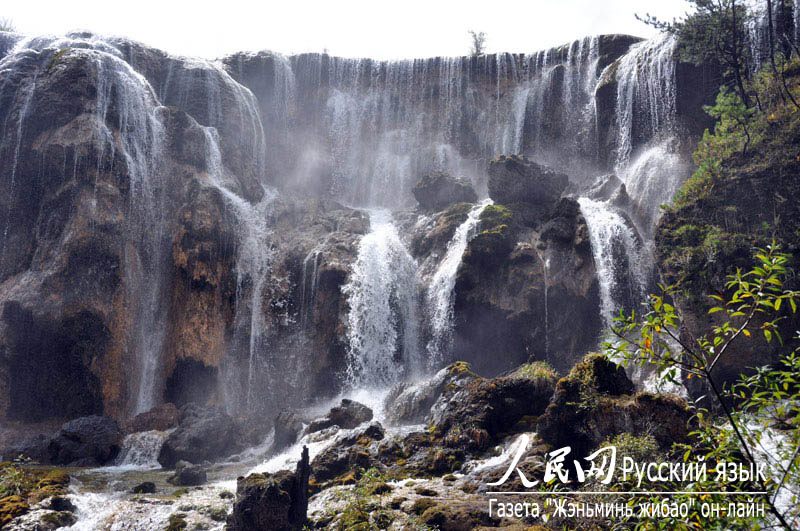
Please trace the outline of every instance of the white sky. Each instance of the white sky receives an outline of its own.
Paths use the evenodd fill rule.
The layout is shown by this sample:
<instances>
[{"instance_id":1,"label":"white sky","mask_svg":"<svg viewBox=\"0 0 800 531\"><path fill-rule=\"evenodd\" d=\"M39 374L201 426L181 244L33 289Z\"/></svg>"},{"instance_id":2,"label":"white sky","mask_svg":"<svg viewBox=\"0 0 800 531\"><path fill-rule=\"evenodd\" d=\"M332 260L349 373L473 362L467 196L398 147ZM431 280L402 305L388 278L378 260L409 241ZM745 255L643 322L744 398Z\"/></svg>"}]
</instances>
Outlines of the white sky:
<instances>
[{"instance_id":1,"label":"white sky","mask_svg":"<svg viewBox=\"0 0 800 531\"><path fill-rule=\"evenodd\" d=\"M351 57L398 58L465 54L469 45L468 29L487 32L487 51L530 52L568 42L583 36L605 33L627 33L647 37L654 31L635 19L634 14L647 12L669 20L686 12L686 0L464 0L460 1L424 0L297 0L246 2L242 0L208 1L137 0L122 3L105 0L5 0L0 7L0 16L11 19L19 32L27 34L62 33L75 29L87 29L101 34L126 36L177 54L214 58L236 51L265 49L286 53L327 50L332 54Z\"/></svg>"}]
</instances>

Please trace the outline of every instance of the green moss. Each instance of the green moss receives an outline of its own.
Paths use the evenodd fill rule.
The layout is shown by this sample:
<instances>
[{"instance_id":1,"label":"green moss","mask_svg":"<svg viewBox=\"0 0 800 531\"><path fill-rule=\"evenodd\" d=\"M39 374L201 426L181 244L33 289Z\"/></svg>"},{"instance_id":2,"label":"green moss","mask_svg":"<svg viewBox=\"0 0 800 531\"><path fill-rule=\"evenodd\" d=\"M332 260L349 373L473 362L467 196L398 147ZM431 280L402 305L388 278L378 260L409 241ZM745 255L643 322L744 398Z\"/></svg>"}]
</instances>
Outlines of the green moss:
<instances>
[{"instance_id":1,"label":"green moss","mask_svg":"<svg viewBox=\"0 0 800 531\"><path fill-rule=\"evenodd\" d=\"M623 433L613 437L600 446L614 445L617 449L617 459L620 460L628 456L636 462L655 462L659 452L658 442L650 435L643 435L639 436L628 433Z\"/></svg>"},{"instance_id":2,"label":"green moss","mask_svg":"<svg viewBox=\"0 0 800 531\"><path fill-rule=\"evenodd\" d=\"M55 67L59 62L71 49L70 47L60 48L57 52L55 52L48 63L47 68L48 71Z\"/></svg>"},{"instance_id":3,"label":"green moss","mask_svg":"<svg viewBox=\"0 0 800 531\"><path fill-rule=\"evenodd\" d=\"M544 361L535 361L535 362L523 364L514 371L511 376L517 378L523 378L533 380L550 380L554 381L558 378L558 374L554 368L548 363Z\"/></svg>"},{"instance_id":4,"label":"green moss","mask_svg":"<svg viewBox=\"0 0 800 531\"><path fill-rule=\"evenodd\" d=\"M512 219L513 215L512 211L506 206L499 204L493 204L485 207L485 208L481 214L480 219L482 225L486 225L493 226L499 224L506 223Z\"/></svg>"},{"instance_id":5,"label":"green moss","mask_svg":"<svg viewBox=\"0 0 800 531\"><path fill-rule=\"evenodd\" d=\"M167 528L166 526L165 531L179 531L183 530L187 528L186 515L182 513L173 513L169 518Z\"/></svg>"},{"instance_id":6,"label":"green moss","mask_svg":"<svg viewBox=\"0 0 800 531\"><path fill-rule=\"evenodd\" d=\"M0 498L0 527L2 527L13 519L26 513L27 513L30 507L20 495L13 495Z\"/></svg>"},{"instance_id":7,"label":"green moss","mask_svg":"<svg viewBox=\"0 0 800 531\"><path fill-rule=\"evenodd\" d=\"M419 498L412 503L411 511L413 514L420 515L432 507L436 506L437 502L429 498Z\"/></svg>"},{"instance_id":8,"label":"green moss","mask_svg":"<svg viewBox=\"0 0 800 531\"><path fill-rule=\"evenodd\" d=\"M471 366L468 362L464 361L457 361L448 366L447 370L450 375L475 375L471 368Z\"/></svg>"},{"instance_id":9,"label":"green moss","mask_svg":"<svg viewBox=\"0 0 800 531\"><path fill-rule=\"evenodd\" d=\"M65 494L70 478L68 474L58 469L49 469L31 468L4 461L0 466L0 526L28 511L30 506L48 497Z\"/></svg>"}]
</instances>

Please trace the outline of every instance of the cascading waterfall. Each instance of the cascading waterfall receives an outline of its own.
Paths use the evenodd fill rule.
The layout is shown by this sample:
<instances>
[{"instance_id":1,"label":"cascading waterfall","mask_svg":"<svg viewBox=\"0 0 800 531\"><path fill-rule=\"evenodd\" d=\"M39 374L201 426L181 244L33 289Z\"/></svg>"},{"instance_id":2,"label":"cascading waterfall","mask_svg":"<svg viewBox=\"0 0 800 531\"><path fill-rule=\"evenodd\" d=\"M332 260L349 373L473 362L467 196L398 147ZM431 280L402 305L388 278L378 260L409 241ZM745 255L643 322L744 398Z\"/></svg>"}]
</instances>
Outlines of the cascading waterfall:
<instances>
[{"instance_id":1,"label":"cascading waterfall","mask_svg":"<svg viewBox=\"0 0 800 531\"><path fill-rule=\"evenodd\" d=\"M646 276L640 244L632 228L622 216L605 203L586 198L579 198L581 211L587 222L600 291L601 307L601 314L607 327L612 326L615 313L620 308L629 309L643 298L646 288Z\"/></svg>"},{"instance_id":2,"label":"cascading waterfall","mask_svg":"<svg viewBox=\"0 0 800 531\"><path fill-rule=\"evenodd\" d=\"M616 173L625 184L628 193L635 203L631 214L635 216L643 233L650 235L660 213L660 206L670 201L680 185L690 171L688 163L679 151L675 119L676 112L675 57L677 41L672 35L635 44L627 54L620 60L617 72L617 93L616 114L618 126ZM635 151L634 146L643 146Z\"/></svg>"},{"instance_id":3,"label":"cascading waterfall","mask_svg":"<svg viewBox=\"0 0 800 531\"><path fill-rule=\"evenodd\" d=\"M618 124L617 156L616 163L618 168L624 167L630 160L635 145L673 128L676 108L675 69L675 54L677 39L670 35L634 44L626 55L621 59L617 68L617 101L616 116Z\"/></svg>"},{"instance_id":4,"label":"cascading waterfall","mask_svg":"<svg viewBox=\"0 0 800 531\"><path fill-rule=\"evenodd\" d=\"M252 204L227 188L225 184L224 171L217 130L211 127L204 128L206 143L206 166L211 182L221 193L236 215L240 240L236 267L237 275L234 329L235 343L247 343L246 388L244 394L226 400L230 408L235 403L251 409L259 398L255 394L257 373L262 369L268 349L263 333L266 328L263 309L264 290L269 277L273 255L270 242L272 232L268 224L268 213L275 196L273 191L265 191L263 198L257 204ZM240 387L232 382L231 389L226 389L227 394Z\"/></svg>"},{"instance_id":5,"label":"cascading waterfall","mask_svg":"<svg viewBox=\"0 0 800 531\"><path fill-rule=\"evenodd\" d=\"M417 265L406 249L399 236L389 212L384 210L371 210L370 215L370 232L361 239L358 248L358 255L353 266L349 282L341 290L347 295L349 305L348 332L350 362L348 366L348 381L353 388L385 387L422 368L418 342L418 284Z\"/></svg>"},{"instance_id":6,"label":"cascading waterfall","mask_svg":"<svg viewBox=\"0 0 800 531\"><path fill-rule=\"evenodd\" d=\"M794 32L795 43L800 43L800 0L794 0L793 8L793 12Z\"/></svg>"},{"instance_id":7,"label":"cascading waterfall","mask_svg":"<svg viewBox=\"0 0 800 531\"><path fill-rule=\"evenodd\" d=\"M271 176L316 184L307 174L318 173L338 199L356 207L398 209L413 205L409 188L424 173L436 168L471 180L480 196L485 196L485 160L499 154L524 153L541 162L558 165L578 180L596 170L598 142L595 90L600 77L601 39L591 36L563 47L534 53L397 61L337 58L326 55L266 56L265 94L255 95L230 76L237 64L162 56L159 73L148 72L149 82L124 61L117 41L82 35L61 39L32 39L23 47L77 48L96 62L98 74L97 141L105 157L123 157L131 179L131 218L125 266L134 322L130 346L138 366L138 392L134 409L139 412L155 404L162 388L161 361L166 322L170 240L165 227L164 176L160 174L164 136L161 103L181 109L204 128L209 184L219 190L234 216L238 231L237 281L232 343L241 366L233 390L244 394L229 403L250 408L265 398L261 389L270 388L263 376L287 366L271 358L265 310L272 262L269 216L274 194L258 189ZM421 350L434 361L449 351L455 277L465 247L487 201L476 206L458 229L421 300L416 264L404 247L388 212L372 211L370 233L363 238L346 292L349 302L350 381L354 386L379 385L424 367ZM617 64L617 172L635 203L630 216L649 228L684 176L685 162L673 142L676 108L674 40L667 38L635 44ZM581 201L592 231L598 269L606 288L603 311L622 302L623 281L615 270L628 267L640 245L623 217L606 205L594 206ZM308 324L323 254L314 248L303 261L300 318L302 327ZM418 332L419 316L430 314L431 340L420 350ZM244 76L247 57L240 56L239 75ZM36 84L26 85L32 99Z\"/></svg>"},{"instance_id":8,"label":"cascading waterfall","mask_svg":"<svg viewBox=\"0 0 800 531\"><path fill-rule=\"evenodd\" d=\"M126 251L126 274L128 278L129 300L135 301L132 346L140 366L139 383L135 412L147 411L158 402L162 348L166 332L167 312L166 302L163 296L167 280L167 260L169 256L169 238L165 224L165 184L159 168L164 142L164 130L157 112L158 106L149 83L126 63L117 57L100 52L96 58L98 77L98 137L112 157L117 145L113 133L105 124L113 98L120 121L115 125L121 134L121 143L130 181L132 238L136 244L136 252Z\"/></svg>"},{"instance_id":9,"label":"cascading waterfall","mask_svg":"<svg viewBox=\"0 0 800 531\"><path fill-rule=\"evenodd\" d=\"M318 270L322 255L319 247L315 247L308 254L303 261L303 265L301 283L301 303L300 314L301 326L305 329L310 319L313 308L317 286L318 274Z\"/></svg>"},{"instance_id":10,"label":"cascading waterfall","mask_svg":"<svg viewBox=\"0 0 800 531\"><path fill-rule=\"evenodd\" d=\"M446 253L432 276L426 295L426 300L431 329L431 337L427 345L427 349L430 363L434 365L442 361L449 351L452 338L454 291L457 272L461 263L463 254L469 242L474 235L482 214L486 207L494 203L491 199L486 199L473 207L468 214L467 218L456 230L447 247Z\"/></svg>"},{"instance_id":11,"label":"cascading waterfall","mask_svg":"<svg viewBox=\"0 0 800 531\"><path fill-rule=\"evenodd\" d=\"M398 61L376 61L368 59L348 59L308 53L288 59L274 55L272 90L266 95L269 127L289 127L287 136L272 134L270 152L275 154L268 166L283 168L283 173L296 181L311 178L295 170L309 166L329 165L329 171L319 173L333 176L325 184L347 204L392 208L414 204L409 190L419 176L436 169L469 178L478 191L485 190L485 174L482 161L499 154L534 152L539 157L577 165L575 156L593 160L597 157L593 98L599 58L598 38L590 37L561 48L530 54L511 54ZM556 107L567 112L553 112Z\"/></svg>"},{"instance_id":12,"label":"cascading waterfall","mask_svg":"<svg viewBox=\"0 0 800 531\"><path fill-rule=\"evenodd\" d=\"M57 52L70 49L85 56L93 64L97 79L94 134L98 152L98 175L102 160L114 161L117 156L124 160L124 167L112 167L111 171L128 180L130 186L127 241L131 244L125 246L125 272L132 322L128 345L129 353L138 371L138 388L133 406L134 412L141 412L156 404L160 385L161 352L166 331L167 307L162 294L167 282L167 260L169 256L169 240L165 225L165 176L160 172L164 138L164 132L159 113L160 106L148 81L122 59L122 53L113 45L95 37L78 35L60 38L46 37L25 40L18 44L13 55L24 54L26 50Z\"/></svg>"}]
</instances>

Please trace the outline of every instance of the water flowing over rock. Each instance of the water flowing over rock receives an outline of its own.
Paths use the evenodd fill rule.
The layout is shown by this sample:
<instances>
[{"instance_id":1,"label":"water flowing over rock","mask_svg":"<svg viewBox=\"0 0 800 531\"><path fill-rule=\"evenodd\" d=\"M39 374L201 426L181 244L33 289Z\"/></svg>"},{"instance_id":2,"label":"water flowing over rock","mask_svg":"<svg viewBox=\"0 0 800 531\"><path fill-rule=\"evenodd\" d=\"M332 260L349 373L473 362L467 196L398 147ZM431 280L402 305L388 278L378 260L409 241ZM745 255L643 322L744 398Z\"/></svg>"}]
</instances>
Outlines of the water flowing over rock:
<instances>
[{"instance_id":1,"label":"water flowing over rock","mask_svg":"<svg viewBox=\"0 0 800 531\"><path fill-rule=\"evenodd\" d=\"M150 468L156 468L160 467L158 457L164 442L169 434L163 431L152 430L133 433L129 434L123 439L120 452L116 459L115 464L122 466L130 466Z\"/></svg>"},{"instance_id":2,"label":"water flowing over rock","mask_svg":"<svg viewBox=\"0 0 800 531\"><path fill-rule=\"evenodd\" d=\"M350 362L348 366L348 378L355 386L385 386L406 374L421 369L420 349L418 343L417 264L406 250L388 211L370 211L370 232L361 239L349 283L341 289L348 295L349 313L348 318L349 328Z\"/></svg>"},{"instance_id":3,"label":"water flowing over rock","mask_svg":"<svg viewBox=\"0 0 800 531\"><path fill-rule=\"evenodd\" d=\"M488 199L477 204L470 210L465 221L459 225L447 247L445 254L431 278L426 295L427 310L429 315L430 331L431 335L427 345L429 363L435 366L448 357L452 341L454 291L457 273L465 250L471 238L475 236L482 212L492 203L492 199Z\"/></svg>"},{"instance_id":4,"label":"water flowing over rock","mask_svg":"<svg viewBox=\"0 0 800 531\"><path fill-rule=\"evenodd\" d=\"M616 36L602 36L578 40L562 47L531 54L507 54L400 61L337 58L323 54L304 54L286 58L273 53L239 54L224 59L236 79L253 90L259 100L265 131L270 131L268 143L277 157L268 163L270 175L280 176L278 184L310 191L330 190L350 204L391 207L411 204L410 191L418 176L438 170L468 178L479 192L485 189L484 169L475 159L488 160L497 155L535 152L544 161L580 168L578 161L595 162L598 157L593 90L603 68L626 51L635 38Z\"/></svg>"},{"instance_id":5,"label":"water flowing over rock","mask_svg":"<svg viewBox=\"0 0 800 531\"><path fill-rule=\"evenodd\" d=\"M610 206L604 203L586 198L579 199L581 211L587 222L600 289L601 313L607 328L613 325L613 318L619 308L632 309L644 298L647 285L647 265L644 261L642 245L633 225Z\"/></svg>"},{"instance_id":6,"label":"water flowing over rock","mask_svg":"<svg viewBox=\"0 0 800 531\"><path fill-rule=\"evenodd\" d=\"M548 358L566 366L598 338L597 294L586 220L562 194L582 188L591 178L616 170L631 202L614 204L632 218L646 240L659 208L688 172L680 128L696 133L706 91L675 58L673 43L617 35L593 37L535 53L397 61L337 58L324 54L236 54L217 62L179 57L127 40L76 32L62 37L0 37L0 118L5 124L0 141L0 244L0 411L4 418L35 420L105 413L121 420L168 402L180 407L193 403L220 405L230 414L272 419L286 406L299 407L351 387L384 387L440 367L456 352L491 373L531 358ZM461 176L466 182L439 198L423 192L424 212L413 210L413 186L419 176L441 173ZM569 334L569 320L585 324L579 334ZM488 195L501 205L469 204Z\"/></svg>"}]
</instances>

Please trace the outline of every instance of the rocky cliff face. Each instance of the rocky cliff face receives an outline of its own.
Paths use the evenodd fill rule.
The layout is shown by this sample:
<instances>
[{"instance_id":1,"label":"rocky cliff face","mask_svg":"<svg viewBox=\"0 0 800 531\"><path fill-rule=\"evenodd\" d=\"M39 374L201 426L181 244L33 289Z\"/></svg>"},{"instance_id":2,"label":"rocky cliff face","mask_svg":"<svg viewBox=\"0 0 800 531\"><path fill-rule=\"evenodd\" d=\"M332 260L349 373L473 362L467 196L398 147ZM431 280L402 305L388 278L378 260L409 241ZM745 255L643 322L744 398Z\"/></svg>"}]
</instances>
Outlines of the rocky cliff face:
<instances>
[{"instance_id":1,"label":"rocky cliff face","mask_svg":"<svg viewBox=\"0 0 800 531\"><path fill-rule=\"evenodd\" d=\"M0 33L0 120L4 125L0 142L0 220L2 231L0 266L0 416L26 420L105 413L121 419L166 401L182 406L191 402L223 404L231 411L263 412L312 395L311 391L337 392L350 363L347 286L362 237L371 229L366 212L341 205L388 206L424 282L429 281L474 207L468 203L488 194L499 204L486 208L453 272L451 356L467 358L491 374L528 359L547 359L563 369L596 342L600 329L598 281L585 221L575 200L560 197L579 189L586 176L611 167L601 156L618 112L619 90L598 86L631 51L637 38L604 35L534 54L392 62L349 60L313 54L287 58L267 53L235 55L218 62L179 58L134 42L79 33L60 38L22 39ZM458 177L451 191L416 209L411 187L423 175L445 175ZM529 152L569 173L569 178L512 157L487 162L499 153ZM699 102L679 95L677 104L689 117ZM632 150L649 140L647 133L632 135ZM417 285L412 296L422 302L425 289Z\"/></svg>"},{"instance_id":2,"label":"rocky cliff face","mask_svg":"<svg viewBox=\"0 0 800 531\"><path fill-rule=\"evenodd\" d=\"M2 410L5 417L29 420L104 412L121 417L134 411L143 373L138 345L146 337L160 340L145 346L157 351L153 395L180 404L192 401L223 401L219 384L224 363L235 357L234 343L250 333L236 335L236 302L252 281L239 266L247 220L242 213L264 196L256 177L254 154L246 151L253 138L242 132L242 89L223 72L205 65L181 64L159 52L126 42L113 52L126 58L152 80L152 85L120 58L71 43L47 43L3 65L2 118L8 124L2 145L4 161L2 186L3 250L0 262L2 338ZM273 211L256 212L276 233L277 260L269 288L260 293L271 317L265 325L282 345L286 329L301 330L291 322L302 304L303 260L314 247L316 293L303 320L314 349L335 354L317 356L320 384L341 369L340 292L358 235L364 232L364 216L331 203L278 202ZM209 142L209 130L197 120L216 125L220 137L218 161ZM211 96L200 91L220 89L215 116L206 115ZM182 107L165 107L157 99L153 86L162 86L162 97ZM148 321L140 305L156 317ZM150 289L157 289L156 298L146 299ZM187 112L203 108L197 119ZM281 309L282 300L296 306Z\"/></svg>"},{"instance_id":3,"label":"rocky cliff face","mask_svg":"<svg viewBox=\"0 0 800 531\"><path fill-rule=\"evenodd\" d=\"M460 358L469 361L479 372L496 373L513 367L530 359L547 360L560 370L565 370L597 342L601 327L597 278L585 221L575 199L560 197L567 185L567 177L522 158L502 157L490 163L490 190L496 189L498 197L515 203L490 206L483 213L479 233L468 245L456 282L454 350ZM507 195L501 192L512 190L505 182L511 180L530 194L518 189Z\"/></svg>"}]
</instances>

